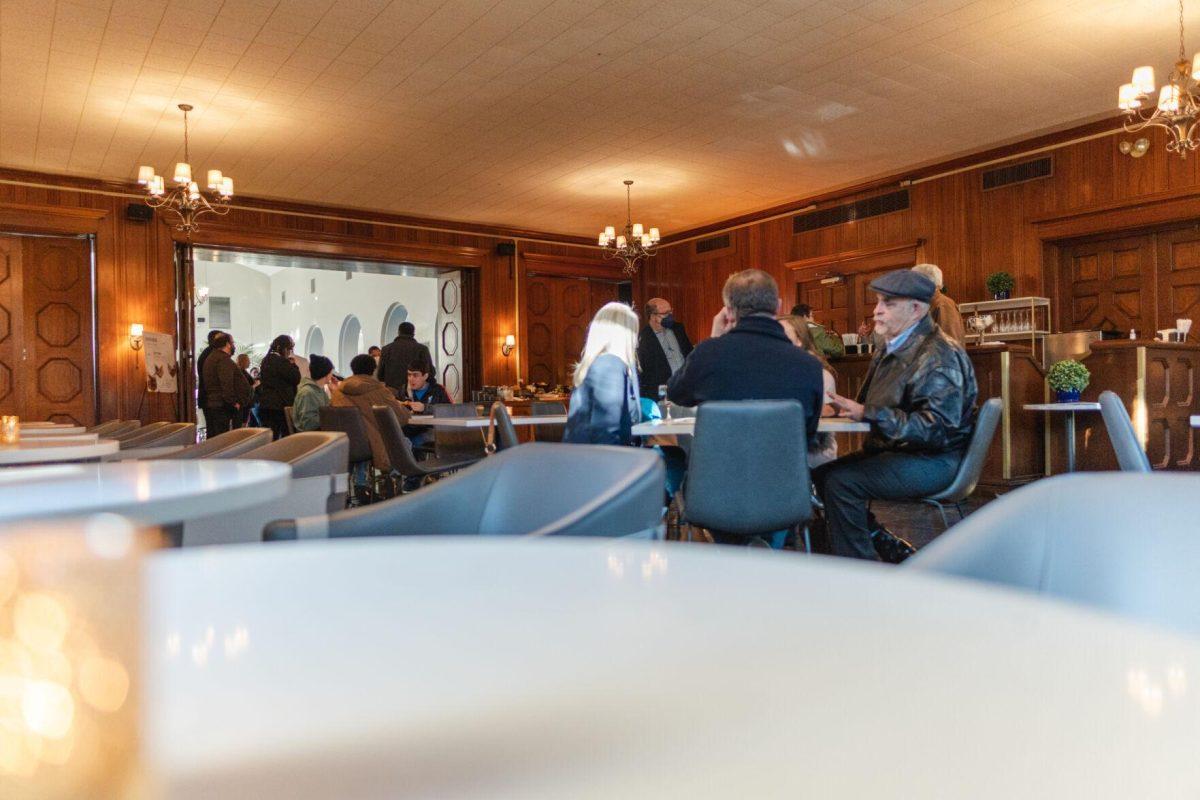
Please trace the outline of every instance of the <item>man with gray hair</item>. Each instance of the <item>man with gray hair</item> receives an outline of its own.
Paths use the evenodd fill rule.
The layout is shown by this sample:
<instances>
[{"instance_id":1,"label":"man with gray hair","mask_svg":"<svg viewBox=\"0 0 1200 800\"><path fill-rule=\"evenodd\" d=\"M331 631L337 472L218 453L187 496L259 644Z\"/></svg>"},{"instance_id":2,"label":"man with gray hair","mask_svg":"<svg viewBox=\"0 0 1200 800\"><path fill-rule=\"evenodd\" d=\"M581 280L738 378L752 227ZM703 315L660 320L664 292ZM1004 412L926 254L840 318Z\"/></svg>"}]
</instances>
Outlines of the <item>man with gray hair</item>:
<instances>
[{"instance_id":1,"label":"man with gray hair","mask_svg":"<svg viewBox=\"0 0 1200 800\"><path fill-rule=\"evenodd\" d=\"M777 284L769 274L755 268L730 275L722 291L724 305L712 321L711 338L698 344L668 384L668 400L679 405L694 406L708 401L727 400L798 400L805 409L809 440L815 436L824 399L823 369L816 358L791 343L776 317L781 307Z\"/></svg>"},{"instance_id":2,"label":"man with gray hair","mask_svg":"<svg viewBox=\"0 0 1200 800\"><path fill-rule=\"evenodd\" d=\"M646 324L639 333L637 350L639 373L639 385L641 396L658 400L658 387L667 383L671 376L680 369L693 346L682 323L675 319L670 301L656 297L647 301L644 308Z\"/></svg>"},{"instance_id":3,"label":"man with gray hair","mask_svg":"<svg viewBox=\"0 0 1200 800\"><path fill-rule=\"evenodd\" d=\"M966 340L965 326L957 304L944 293L944 282L942 270L938 266L928 263L914 265L912 270L930 279L937 288L930 303L930 317L948 336L960 344L965 346Z\"/></svg>"}]
</instances>

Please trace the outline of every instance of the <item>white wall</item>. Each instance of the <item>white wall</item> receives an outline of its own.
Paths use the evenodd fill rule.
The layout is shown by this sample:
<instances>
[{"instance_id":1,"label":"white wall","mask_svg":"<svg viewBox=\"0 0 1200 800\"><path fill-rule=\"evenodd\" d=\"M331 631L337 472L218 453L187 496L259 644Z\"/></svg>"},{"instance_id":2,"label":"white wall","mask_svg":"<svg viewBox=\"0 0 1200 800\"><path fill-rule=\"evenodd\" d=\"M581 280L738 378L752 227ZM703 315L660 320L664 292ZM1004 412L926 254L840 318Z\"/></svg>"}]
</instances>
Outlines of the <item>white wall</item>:
<instances>
[{"instance_id":1,"label":"white wall","mask_svg":"<svg viewBox=\"0 0 1200 800\"><path fill-rule=\"evenodd\" d=\"M209 295L231 297L231 327L239 352L249 352L256 364L273 338L280 334L289 334L297 343L297 353L307 357L308 353L304 348L309 329L314 323L320 327L324 340L324 355L332 359L340 373L349 375L349 363L341 364L338 355L339 338L344 320L353 313L362 327L361 345L355 353L365 353L369 346L386 344L395 338L397 331L381 331L387 310L395 303L402 303L408 310L408 321L415 325L417 339L433 347L438 299L436 278L356 273L347 281L345 272L319 269L283 268L269 276L260 271L237 263L196 261L196 286L209 286ZM203 341L209 330L207 323L197 325L197 341ZM197 310L197 316L208 317L206 304ZM281 298L286 291L286 304Z\"/></svg>"}]
</instances>

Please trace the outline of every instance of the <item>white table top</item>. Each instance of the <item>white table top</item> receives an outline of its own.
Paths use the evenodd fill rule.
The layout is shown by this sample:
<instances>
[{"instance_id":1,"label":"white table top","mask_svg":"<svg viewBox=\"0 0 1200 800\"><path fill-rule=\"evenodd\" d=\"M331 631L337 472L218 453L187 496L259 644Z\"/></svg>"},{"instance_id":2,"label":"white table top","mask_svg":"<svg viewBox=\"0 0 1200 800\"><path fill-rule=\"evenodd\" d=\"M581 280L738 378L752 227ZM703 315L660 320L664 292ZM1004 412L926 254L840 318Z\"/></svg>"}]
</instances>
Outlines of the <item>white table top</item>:
<instances>
[{"instance_id":1,"label":"white table top","mask_svg":"<svg viewBox=\"0 0 1200 800\"><path fill-rule=\"evenodd\" d=\"M435 417L431 415L415 415L405 424L449 428L487 428L489 424L489 417L465 417L461 418L447 417ZM528 416L511 416L512 423L516 426L545 425L564 425L567 420L567 415L532 415Z\"/></svg>"},{"instance_id":2,"label":"white table top","mask_svg":"<svg viewBox=\"0 0 1200 800\"><path fill-rule=\"evenodd\" d=\"M20 437L43 436L85 435L87 432L85 426L80 426L28 423L20 423L19 428Z\"/></svg>"},{"instance_id":3,"label":"white table top","mask_svg":"<svg viewBox=\"0 0 1200 800\"><path fill-rule=\"evenodd\" d=\"M671 543L639 544L580 540L423 539L406 537L289 543L154 554L147 563L142 743L170 798L249 797L793 798L1109 798L1194 796L1200 785L1200 643L1073 607L984 585L831 558Z\"/></svg>"},{"instance_id":4,"label":"white table top","mask_svg":"<svg viewBox=\"0 0 1200 800\"><path fill-rule=\"evenodd\" d=\"M1031 411L1066 412L1095 411L1100 411L1102 406L1097 402L1064 402L1029 404L1024 404L1023 409Z\"/></svg>"},{"instance_id":5,"label":"white table top","mask_svg":"<svg viewBox=\"0 0 1200 800\"><path fill-rule=\"evenodd\" d=\"M35 429L31 430L22 428L19 432L19 440L24 441L49 441L59 444L91 442L99 441L99 434L84 432L81 428L79 432L66 434L57 432L48 431L44 429Z\"/></svg>"},{"instance_id":6,"label":"white table top","mask_svg":"<svg viewBox=\"0 0 1200 800\"><path fill-rule=\"evenodd\" d=\"M694 435L696 417L687 417L669 421L661 420L640 423L632 427L632 434L636 436L675 435ZM856 422L846 418L826 417L819 420L818 431L824 433L864 433L870 431L870 422Z\"/></svg>"},{"instance_id":7,"label":"white table top","mask_svg":"<svg viewBox=\"0 0 1200 800\"><path fill-rule=\"evenodd\" d=\"M0 466L54 463L95 459L118 452L120 443L115 440L87 438L77 440L73 437L40 437L31 439L21 439L17 444L0 444Z\"/></svg>"},{"instance_id":8,"label":"white table top","mask_svg":"<svg viewBox=\"0 0 1200 800\"><path fill-rule=\"evenodd\" d=\"M136 521L151 524L174 523L239 509L276 499L286 494L291 466L277 462L234 459L209 459L112 462L20 468L0 471L0 522L38 518L88 514L104 511L122 514Z\"/></svg>"}]
</instances>

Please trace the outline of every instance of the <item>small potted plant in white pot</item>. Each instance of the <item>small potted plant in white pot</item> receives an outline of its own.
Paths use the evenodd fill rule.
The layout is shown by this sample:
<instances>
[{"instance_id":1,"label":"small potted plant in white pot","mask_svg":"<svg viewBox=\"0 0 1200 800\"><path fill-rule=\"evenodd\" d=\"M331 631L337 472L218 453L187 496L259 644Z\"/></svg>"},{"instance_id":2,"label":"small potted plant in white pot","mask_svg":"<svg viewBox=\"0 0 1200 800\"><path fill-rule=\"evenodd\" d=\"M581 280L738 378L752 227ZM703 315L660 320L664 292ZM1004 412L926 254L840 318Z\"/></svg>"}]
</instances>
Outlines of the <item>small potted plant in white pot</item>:
<instances>
[{"instance_id":1,"label":"small potted plant in white pot","mask_svg":"<svg viewBox=\"0 0 1200 800\"><path fill-rule=\"evenodd\" d=\"M1015 279L1011 274L1005 271L998 271L988 275L986 279L986 286L988 291L991 292L995 300L1002 300L1009 299L1015 286Z\"/></svg>"},{"instance_id":2,"label":"small potted plant in white pot","mask_svg":"<svg viewBox=\"0 0 1200 800\"><path fill-rule=\"evenodd\" d=\"M1064 359L1053 364L1047 374L1047 381L1051 389L1055 390L1058 402L1078 402L1082 391L1090 384L1090 372L1085 365L1075 359Z\"/></svg>"}]
</instances>

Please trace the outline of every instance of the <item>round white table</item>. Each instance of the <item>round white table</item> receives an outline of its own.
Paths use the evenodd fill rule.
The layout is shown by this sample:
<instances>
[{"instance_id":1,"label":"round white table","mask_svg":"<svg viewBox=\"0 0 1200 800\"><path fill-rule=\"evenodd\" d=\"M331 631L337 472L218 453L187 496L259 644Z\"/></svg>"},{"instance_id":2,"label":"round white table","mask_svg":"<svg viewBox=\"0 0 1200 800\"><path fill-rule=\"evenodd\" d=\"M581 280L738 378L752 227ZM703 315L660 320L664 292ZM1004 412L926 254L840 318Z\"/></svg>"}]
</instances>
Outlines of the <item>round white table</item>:
<instances>
[{"instance_id":1,"label":"round white table","mask_svg":"<svg viewBox=\"0 0 1200 800\"><path fill-rule=\"evenodd\" d=\"M146 564L142 713L148 765L172 798L230 797L813 798L1062 798L1193 797L1200 792L1200 643L1030 595L879 565L735 548L572 540L425 539L404 537L303 542L157 553Z\"/></svg>"},{"instance_id":2,"label":"round white table","mask_svg":"<svg viewBox=\"0 0 1200 800\"><path fill-rule=\"evenodd\" d=\"M1097 402L1082 401L1084 402L1063 402L1032 404L1026 404L1022 407L1028 411L1038 411L1050 413L1066 413L1065 435L1066 441L1067 472L1075 471L1076 449L1076 413L1101 411L1101 405Z\"/></svg>"},{"instance_id":3,"label":"round white table","mask_svg":"<svg viewBox=\"0 0 1200 800\"><path fill-rule=\"evenodd\" d=\"M111 511L145 524L173 524L255 505L281 497L287 492L291 467L278 462L234 459L202 460L164 460L62 465L0 471L0 523L37 518L72 516Z\"/></svg>"},{"instance_id":4,"label":"round white table","mask_svg":"<svg viewBox=\"0 0 1200 800\"><path fill-rule=\"evenodd\" d=\"M23 438L31 437L60 436L76 436L89 435L96 438L97 434L88 434L85 427L81 426L55 425L35 425L22 422L19 426L19 435Z\"/></svg>"},{"instance_id":5,"label":"round white table","mask_svg":"<svg viewBox=\"0 0 1200 800\"><path fill-rule=\"evenodd\" d=\"M114 440L90 438L85 437L37 437L30 439L23 438L14 444L0 444L0 466L24 465L96 460L119 451L119 442Z\"/></svg>"}]
</instances>

